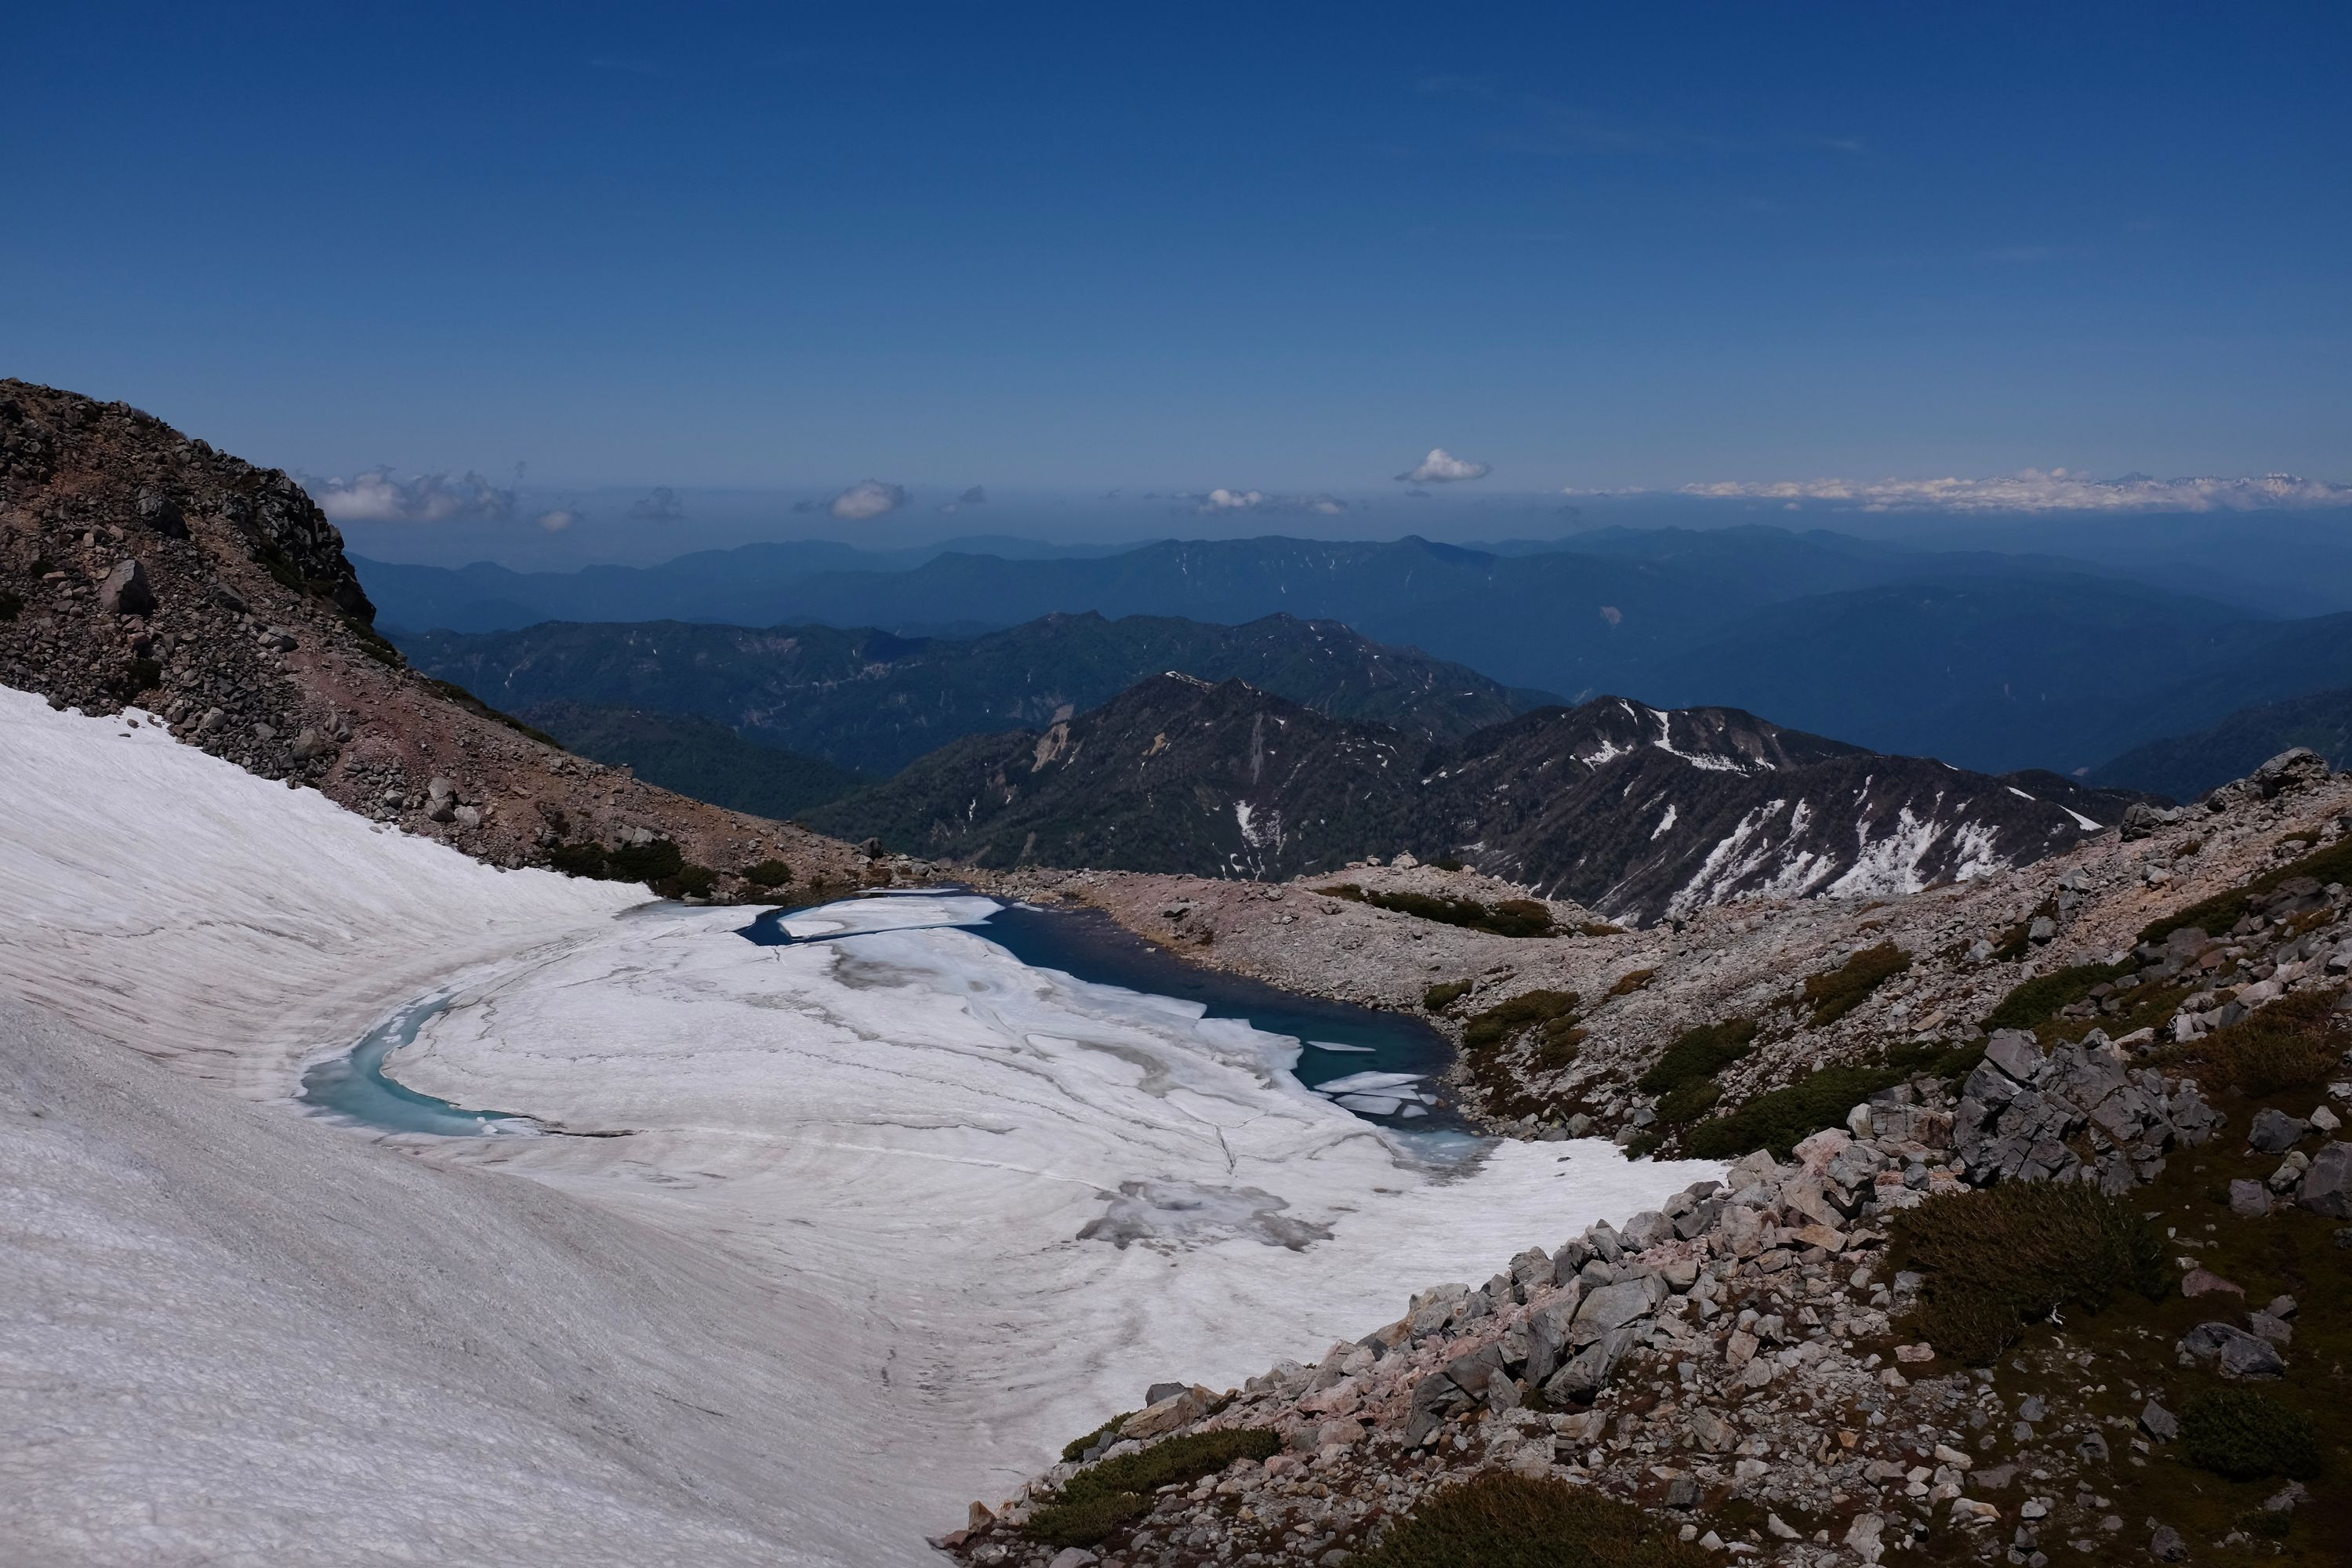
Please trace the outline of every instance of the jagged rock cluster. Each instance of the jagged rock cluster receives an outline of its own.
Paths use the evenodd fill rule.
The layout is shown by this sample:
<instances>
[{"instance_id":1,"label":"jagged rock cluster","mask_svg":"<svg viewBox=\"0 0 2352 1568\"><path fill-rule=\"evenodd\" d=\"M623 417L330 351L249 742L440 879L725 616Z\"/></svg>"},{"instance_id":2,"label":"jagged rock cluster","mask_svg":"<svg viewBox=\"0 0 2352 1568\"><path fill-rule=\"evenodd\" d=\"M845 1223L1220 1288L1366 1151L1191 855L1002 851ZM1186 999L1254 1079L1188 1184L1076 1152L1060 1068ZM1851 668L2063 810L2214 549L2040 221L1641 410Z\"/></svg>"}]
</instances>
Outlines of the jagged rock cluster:
<instances>
[{"instance_id":1,"label":"jagged rock cluster","mask_svg":"<svg viewBox=\"0 0 2352 1568\"><path fill-rule=\"evenodd\" d=\"M1895 1342L1922 1281L1886 1270L1885 1222L1896 1211L1966 1185L1937 1084L1927 1079L1853 1109L1852 1127L1808 1138L1787 1166L1760 1152L1616 1228L1599 1224L1551 1250L1533 1247L1483 1286L1443 1285L1414 1296L1404 1317L1308 1366L1285 1363L1225 1397L1171 1386L1077 1462L1049 1469L1000 1516L988 1509L942 1543L975 1564L1183 1565L1213 1562L1341 1563L1439 1486L1487 1465L1571 1479L1687 1517L1685 1536L1724 1550L1753 1550L1723 1519L1755 1519L1781 1562L1870 1562L1939 1531L1962 1530L1988 1554L2052 1537L2109 1543L2125 1526L2095 1490L2060 1485L2051 1457L2158 1440L2147 1433L2052 1430L2037 1399L2013 1406L1991 1387L1991 1374L1955 1369L1928 1344ZM1149 1517L1088 1553L1057 1553L1024 1537L1019 1526L1083 1464L1181 1430L1275 1430L1284 1452L1162 1493ZM2036 1462L1979 1463L2003 1430Z\"/></svg>"},{"instance_id":2,"label":"jagged rock cluster","mask_svg":"<svg viewBox=\"0 0 2352 1568\"><path fill-rule=\"evenodd\" d=\"M2153 1069L2130 1070L2124 1054L2095 1031L2095 1043L2064 1044L2044 1056L2030 1033L2000 1030L1990 1039L1984 1058L1966 1079L1955 1121L1956 1147L1972 1182L1983 1185L2004 1180L2089 1179L2112 1194L2160 1175L2167 1148L2202 1144L2222 1121L2189 1079L2168 1079ZM2089 1160L2072 1146L2079 1137L2090 1142Z\"/></svg>"}]
</instances>

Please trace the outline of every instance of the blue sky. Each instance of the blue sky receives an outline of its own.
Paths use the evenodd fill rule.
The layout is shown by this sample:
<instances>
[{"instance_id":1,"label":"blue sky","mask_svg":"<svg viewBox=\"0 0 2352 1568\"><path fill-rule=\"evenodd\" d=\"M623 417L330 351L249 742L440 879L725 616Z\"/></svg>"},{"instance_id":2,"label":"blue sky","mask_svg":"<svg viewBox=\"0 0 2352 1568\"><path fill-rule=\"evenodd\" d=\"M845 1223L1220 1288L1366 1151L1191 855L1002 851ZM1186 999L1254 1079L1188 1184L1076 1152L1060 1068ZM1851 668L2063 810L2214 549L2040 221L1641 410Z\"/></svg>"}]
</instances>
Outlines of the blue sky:
<instances>
[{"instance_id":1,"label":"blue sky","mask_svg":"<svg viewBox=\"0 0 2352 1568\"><path fill-rule=\"evenodd\" d=\"M2295 471L2352 480L2352 94L2343 87L2352 14L2340 6L1745 5L1706 6L46 7L11 20L0 146L0 371L132 401L247 456L316 474L477 472L584 494L664 485L830 492L871 477L930 502L980 483L1005 490L1381 493L1434 445L1490 466L1486 492L1853 476Z\"/></svg>"}]
</instances>

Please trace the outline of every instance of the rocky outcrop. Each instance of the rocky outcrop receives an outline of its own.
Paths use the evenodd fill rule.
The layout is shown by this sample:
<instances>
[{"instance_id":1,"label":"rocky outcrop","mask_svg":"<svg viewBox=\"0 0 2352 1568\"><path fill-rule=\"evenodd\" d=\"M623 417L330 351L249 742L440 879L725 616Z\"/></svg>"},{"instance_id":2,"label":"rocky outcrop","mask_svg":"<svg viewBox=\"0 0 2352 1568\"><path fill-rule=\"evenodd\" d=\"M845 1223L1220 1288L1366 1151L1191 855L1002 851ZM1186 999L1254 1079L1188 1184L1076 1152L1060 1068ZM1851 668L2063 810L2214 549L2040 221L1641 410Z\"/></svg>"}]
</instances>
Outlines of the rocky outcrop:
<instances>
[{"instance_id":1,"label":"rocky outcrop","mask_svg":"<svg viewBox=\"0 0 2352 1568\"><path fill-rule=\"evenodd\" d=\"M177 737L266 777L320 789L349 807L502 865L545 863L558 843L615 845L632 830L676 843L683 858L723 874L714 890L748 890L723 875L771 857L784 859L806 880L855 881L866 876L866 858L803 830L708 806L643 784L625 773L574 758L458 689L415 674L370 625L373 613L334 528L290 477L234 458L134 409L16 381L0 381L0 682L94 714L135 708L159 718Z\"/></svg>"},{"instance_id":2,"label":"rocky outcrop","mask_svg":"<svg viewBox=\"0 0 2352 1568\"><path fill-rule=\"evenodd\" d=\"M942 1542L975 1564L1048 1563L1054 1554L1019 1533L1036 1506L1087 1461L1132 1451L1172 1431L1264 1427L1280 1434L1285 1451L1160 1499L1153 1513L1107 1551L1134 1565L1232 1560L1335 1563L1449 1479L1483 1465L1575 1479L1675 1510L1717 1510L1736 1499L1777 1512L1839 1518L1838 1532L1873 1545L1898 1509L1924 1510L1973 1531L2007 1511L1982 1496L2011 1485L2011 1477L1972 1478L1970 1422L1991 1398L1919 1344L1872 1352L1914 1300L1920 1280L1886 1270L1883 1226L1892 1213L1964 1183L1948 1152L1906 1137L1915 1106L1889 1096L1881 1133L1819 1133L1785 1165L1759 1152L1618 1226L1598 1224L1550 1248L1528 1247L1484 1285L1447 1284L1414 1295L1401 1319L1308 1364L1284 1363L1211 1404L1192 1390L1154 1404L1083 1460L1054 1468L1003 1510L974 1510L976 1524ZM1869 1405L1883 1416L1859 1430L1823 1430L1817 1407ZM1189 1399L1206 1413L1181 1426L1161 1416Z\"/></svg>"},{"instance_id":3,"label":"rocky outcrop","mask_svg":"<svg viewBox=\"0 0 2352 1568\"><path fill-rule=\"evenodd\" d=\"M2223 1119L2203 1099L2193 1079L2167 1078L2151 1068L2132 1069L2125 1054L2096 1035L2096 1043L2063 1044L2045 1055L2032 1035L2021 1031L2000 1031L1990 1037L1983 1061L1966 1079L1953 1125L1956 1147L1972 1182L1981 1185L2007 1180L2090 1180L2112 1194L2159 1175L2167 1149L2201 1144L2216 1132Z\"/></svg>"}]
</instances>

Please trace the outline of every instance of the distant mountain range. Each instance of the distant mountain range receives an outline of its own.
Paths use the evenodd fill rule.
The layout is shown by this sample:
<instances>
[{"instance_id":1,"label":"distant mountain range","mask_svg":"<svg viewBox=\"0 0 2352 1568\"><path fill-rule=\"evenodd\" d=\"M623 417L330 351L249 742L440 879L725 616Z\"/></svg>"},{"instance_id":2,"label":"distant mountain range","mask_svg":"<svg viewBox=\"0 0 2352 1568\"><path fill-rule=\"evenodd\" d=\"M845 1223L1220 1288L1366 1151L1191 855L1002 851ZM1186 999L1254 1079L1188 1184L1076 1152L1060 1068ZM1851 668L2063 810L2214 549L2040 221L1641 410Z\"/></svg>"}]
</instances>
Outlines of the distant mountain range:
<instances>
[{"instance_id":1,"label":"distant mountain range","mask_svg":"<svg viewBox=\"0 0 2352 1568\"><path fill-rule=\"evenodd\" d=\"M499 634L404 636L401 647L416 666L569 739L561 723L546 721L547 704L572 703L679 715L725 726L752 742L803 753L845 769L886 775L958 737L1020 726L1042 726L1104 703L1144 677L1174 669L1213 681L1234 677L1336 718L1376 721L1426 740L1454 740L1553 697L1511 689L1466 668L1370 640L1343 626L1275 615L1237 627L1147 616L1111 621L1092 613L1053 616L967 640L904 637L882 631L804 625L753 628L668 622L624 626L551 623ZM639 759L593 754L605 761L632 760L642 776L697 794Z\"/></svg>"},{"instance_id":2,"label":"distant mountain range","mask_svg":"<svg viewBox=\"0 0 2352 1568\"><path fill-rule=\"evenodd\" d=\"M1145 680L1098 709L1039 728L964 738L919 761L890 781L814 809L812 823L837 836L876 836L896 849L998 868L1031 863L1260 878L1337 871L1349 860L1410 851L1424 858L1450 857L1622 919L1648 921L1744 895L1891 894L2038 859L2119 818L2130 797L2091 792L2048 774L1999 780L1918 759L1879 755L1720 708L1668 712L1613 698L1525 713L1448 743L1330 717L1244 684L1166 674Z\"/></svg>"},{"instance_id":3,"label":"distant mountain range","mask_svg":"<svg viewBox=\"0 0 2352 1568\"><path fill-rule=\"evenodd\" d=\"M2155 792L2183 800L2193 799L2225 782L2245 776L2265 760L2295 747L2306 747L2323 756L2337 771L2352 766L2352 689L2340 689L2241 709L2208 730L2147 742L2113 760L2089 775L2095 784Z\"/></svg>"},{"instance_id":4,"label":"distant mountain range","mask_svg":"<svg viewBox=\"0 0 2352 1568\"><path fill-rule=\"evenodd\" d=\"M569 575L365 566L387 626L518 625L551 618L639 620L650 615L733 626L873 628L901 637L1001 629L1060 613L1181 619L1232 626L1278 613L1340 623L1368 637L1480 671L1498 687L1563 693L1629 692L1661 707L1731 704L1893 753L1931 755L1987 771L2091 769L2148 740L2206 727L2242 705L2352 683L2352 614L2280 621L2209 598L2154 586L2091 563L2032 554L1909 550L1829 532L1753 528L1595 531L1560 545L1470 550L1418 540L1349 544L1280 538L1155 543L1111 554L1031 556L947 552L914 563L831 544L770 545L683 558L654 569L598 568ZM536 689L541 696L691 712L745 730L746 720L721 705L603 686ZM957 731L892 718L910 739L894 753L823 752L803 733L765 736L856 767L891 767ZM1114 660L1071 702L1082 710L1145 672ZM1195 668L1172 659L1158 668L1261 680L1246 667ZM484 651L473 683L497 689L503 655ZM401 637L430 664L455 657L427 637ZM990 723L1034 722L1046 715L992 707ZM491 699L526 707L532 699L511 690Z\"/></svg>"},{"instance_id":5,"label":"distant mountain range","mask_svg":"<svg viewBox=\"0 0 2352 1568\"><path fill-rule=\"evenodd\" d=\"M536 704L520 716L576 754L614 766L626 766L646 783L715 805L783 821L875 782L867 776L817 758L750 741L723 725L703 719L635 709L556 701Z\"/></svg>"}]
</instances>

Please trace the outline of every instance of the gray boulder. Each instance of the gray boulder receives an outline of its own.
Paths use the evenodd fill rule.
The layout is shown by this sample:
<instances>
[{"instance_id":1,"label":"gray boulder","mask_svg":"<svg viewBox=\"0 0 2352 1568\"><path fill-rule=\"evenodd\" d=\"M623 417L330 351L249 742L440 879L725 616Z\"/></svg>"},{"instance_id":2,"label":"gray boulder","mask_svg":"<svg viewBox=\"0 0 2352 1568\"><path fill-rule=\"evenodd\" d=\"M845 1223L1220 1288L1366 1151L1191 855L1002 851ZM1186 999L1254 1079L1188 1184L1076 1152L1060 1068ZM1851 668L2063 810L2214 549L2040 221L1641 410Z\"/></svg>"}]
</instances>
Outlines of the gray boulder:
<instances>
[{"instance_id":1,"label":"gray boulder","mask_svg":"<svg viewBox=\"0 0 2352 1568\"><path fill-rule=\"evenodd\" d=\"M1591 1397L1603 1387L1615 1363L1633 1341L1636 1331L1629 1327L1612 1330L1587 1346L1557 1372L1541 1388L1547 1399L1555 1404Z\"/></svg>"},{"instance_id":2,"label":"gray boulder","mask_svg":"<svg viewBox=\"0 0 2352 1568\"><path fill-rule=\"evenodd\" d=\"M2227 1323L2210 1321L2196 1326L2179 1343L2179 1351L2198 1360L2212 1360L2223 1377L2237 1379L2266 1379L2283 1376L2286 1368L2275 1347L2266 1341Z\"/></svg>"},{"instance_id":3,"label":"gray boulder","mask_svg":"<svg viewBox=\"0 0 2352 1568\"><path fill-rule=\"evenodd\" d=\"M2248 1143L2256 1151L2268 1153L2283 1152L2301 1140L2308 1131L2308 1123L2276 1110L2267 1108L2255 1113L2249 1130Z\"/></svg>"},{"instance_id":4,"label":"gray boulder","mask_svg":"<svg viewBox=\"0 0 2352 1568\"><path fill-rule=\"evenodd\" d=\"M2320 1215L2337 1219L2352 1219L2352 1142L2332 1142L2318 1150L2303 1176L2296 1199L2301 1205Z\"/></svg>"},{"instance_id":5,"label":"gray boulder","mask_svg":"<svg viewBox=\"0 0 2352 1568\"><path fill-rule=\"evenodd\" d=\"M2158 1442L2168 1442L2178 1439L2179 1426L2177 1416L2151 1399L2146 1405L2138 1418L2139 1427L2152 1439Z\"/></svg>"},{"instance_id":6,"label":"gray boulder","mask_svg":"<svg viewBox=\"0 0 2352 1568\"><path fill-rule=\"evenodd\" d=\"M150 615L157 608L157 599L140 563L133 560L121 563L109 573L100 589L100 606L107 614L140 616Z\"/></svg>"},{"instance_id":7,"label":"gray boulder","mask_svg":"<svg viewBox=\"0 0 2352 1568\"><path fill-rule=\"evenodd\" d=\"M1629 1218L1621 1233L1626 1251L1638 1253L1673 1238L1675 1234L1674 1224L1664 1214L1656 1211L1641 1211Z\"/></svg>"},{"instance_id":8,"label":"gray boulder","mask_svg":"<svg viewBox=\"0 0 2352 1568\"><path fill-rule=\"evenodd\" d=\"M1654 1310L1670 1294L1666 1282L1653 1274L1618 1282L1596 1289L1584 1298L1570 1326L1570 1342L1585 1345Z\"/></svg>"}]
</instances>

